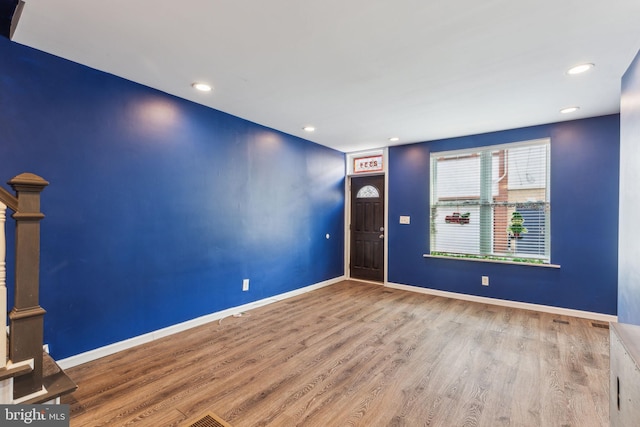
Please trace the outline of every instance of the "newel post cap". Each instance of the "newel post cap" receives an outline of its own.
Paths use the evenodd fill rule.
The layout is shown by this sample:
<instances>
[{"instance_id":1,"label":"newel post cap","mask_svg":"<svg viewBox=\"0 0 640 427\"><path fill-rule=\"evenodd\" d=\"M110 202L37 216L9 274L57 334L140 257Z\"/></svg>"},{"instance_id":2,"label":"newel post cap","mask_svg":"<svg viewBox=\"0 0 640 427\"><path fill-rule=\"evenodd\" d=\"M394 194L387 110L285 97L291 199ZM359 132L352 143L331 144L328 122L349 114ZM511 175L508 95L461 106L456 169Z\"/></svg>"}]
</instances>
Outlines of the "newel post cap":
<instances>
[{"instance_id":1,"label":"newel post cap","mask_svg":"<svg viewBox=\"0 0 640 427\"><path fill-rule=\"evenodd\" d=\"M11 179L8 183L15 191L35 191L41 191L50 183L38 175L31 173L23 173Z\"/></svg>"}]
</instances>

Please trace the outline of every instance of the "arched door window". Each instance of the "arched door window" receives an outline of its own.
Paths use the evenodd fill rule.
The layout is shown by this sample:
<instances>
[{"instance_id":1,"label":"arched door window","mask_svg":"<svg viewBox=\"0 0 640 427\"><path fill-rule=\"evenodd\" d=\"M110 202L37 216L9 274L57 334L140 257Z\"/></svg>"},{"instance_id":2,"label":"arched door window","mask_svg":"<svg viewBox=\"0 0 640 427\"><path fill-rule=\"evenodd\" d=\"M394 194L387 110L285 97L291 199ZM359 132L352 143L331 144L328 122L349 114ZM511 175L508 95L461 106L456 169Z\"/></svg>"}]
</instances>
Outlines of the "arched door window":
<instances>
[{"instance_id":1,"label":"arched door window","mask_svg":"<svg viewBox=\"0 0 640 427\"><path fill-rule=\"evenodd\" d=\"M380 196L379 190L374 186L370 185L366 185L359 190L356 196L356 198L379 198Z\"/></svg>"}]
</instances>

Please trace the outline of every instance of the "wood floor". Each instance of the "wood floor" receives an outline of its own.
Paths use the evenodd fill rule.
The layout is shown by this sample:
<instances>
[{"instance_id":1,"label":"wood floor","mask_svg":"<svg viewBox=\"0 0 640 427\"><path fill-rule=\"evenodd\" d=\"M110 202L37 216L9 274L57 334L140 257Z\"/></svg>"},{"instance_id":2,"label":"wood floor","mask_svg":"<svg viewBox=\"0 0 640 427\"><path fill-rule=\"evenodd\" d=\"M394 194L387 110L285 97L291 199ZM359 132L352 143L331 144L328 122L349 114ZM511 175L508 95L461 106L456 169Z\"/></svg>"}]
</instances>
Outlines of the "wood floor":
<instances>
[{"instance_id":1,"label":"wood floor","mask_svg":"<svg viewBox=\"0 0 640 427\"><path fill-rule=\"evenodd\" d=\"M247 312L240 318L230 317L68 370L80 388L62 401L71 405L71 426L169 426L188 425L210 410L235 427L278 426L409 426L533 426L567 426L584 427L608 425L609 351L607 329L595 327L587 320L437 297L355 282L344 282Z\"/></svg>"}]
</instances>

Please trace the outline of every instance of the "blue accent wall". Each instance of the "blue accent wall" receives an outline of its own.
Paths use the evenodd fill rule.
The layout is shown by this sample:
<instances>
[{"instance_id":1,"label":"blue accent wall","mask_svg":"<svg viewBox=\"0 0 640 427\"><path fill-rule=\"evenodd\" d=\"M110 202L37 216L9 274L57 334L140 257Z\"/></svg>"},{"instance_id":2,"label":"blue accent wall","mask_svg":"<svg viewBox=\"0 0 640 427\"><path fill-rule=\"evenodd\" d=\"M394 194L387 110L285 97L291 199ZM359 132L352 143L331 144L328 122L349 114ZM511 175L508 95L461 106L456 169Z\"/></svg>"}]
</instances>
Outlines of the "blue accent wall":
<instances>
[{"instance_id":1,"label":"blue accent wall","mask_svg":"<svg viewBox=\"0 0 640 427\"><path fill-rule=\"evenodd\" d=\"M389 148L389 282L465 294L615 315L617 307L619 132L619 115L611 115L597 118L565 122ZM551 263L561 265L561 269L444 259L424 258L429 252L429 201L430 153L434 152L529 140L547 137L551 138ZM398 224L400 215L411 216L411 225ZM482 275L490 276L490 287L481 286Z\"/></svg>"},{"instance_id":2,"label":"blue accent wall","mask_svg":"<svg viewBox=\"0 0 640 427\"><path fill-rule=\"evenodd\" d=\"M638 225L638 220L640 216L640 193L638 189L640 184L640 51L622 78L621 115L621 155L620 178L620 232L619 289L618 314L620 322L640 325L640 243Z\"/></svg>"},{"instance_id":3,"label":"blue accent wall","mask_svg":"<svg viewBox=\"0 0 640 427\"><path fill-rule=\"evenodd\" d=\"M63 358L198 317L344 275L344 154L328 148L238 118L0 38L0 178L6 181L22 172L34 172L52 183L42 192L41 267L41 305L46 309L45 338L55 358ZM250 278L250 291L242 292L242 279ZM8 260L9 280L13 278L11 253ZM8 233L11 240L12 221L8 221Z\"/></svg>"}]
</instances>

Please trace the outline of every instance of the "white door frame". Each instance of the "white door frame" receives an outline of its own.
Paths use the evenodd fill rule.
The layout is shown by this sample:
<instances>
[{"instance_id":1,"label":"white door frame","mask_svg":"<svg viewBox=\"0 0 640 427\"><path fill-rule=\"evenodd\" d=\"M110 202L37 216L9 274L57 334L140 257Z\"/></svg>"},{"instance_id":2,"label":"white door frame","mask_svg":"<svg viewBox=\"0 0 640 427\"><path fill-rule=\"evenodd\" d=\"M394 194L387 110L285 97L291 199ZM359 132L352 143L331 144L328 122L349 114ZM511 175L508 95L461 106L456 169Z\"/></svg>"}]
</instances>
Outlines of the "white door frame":
<instances>
[{"instance_id":1,"label":"white door frame","mask_svg":"<svg viewBox=\"0 0 640 427\"><path fill-rule=\"evenodd\" d=\"M344 250L344 275L347 279L351 279L350 274L350 255L351 245L350 241L351 205L351 177L356 176L384 175L385 196L384 207L384 227L385 231L384 252L384 275L382 285L388 284L388 248L389 228L388 203L389 197L388 186L388 147L376 150L372 150L377 153L382 152L383 158L383 170L379 172L363 174L354 174L350 166L353 165L353 158L372 153L371 150L364 152L355 152L346 154L345 183L345 216L344 221L345 227Z\"/></svg>"}]
</instances>

